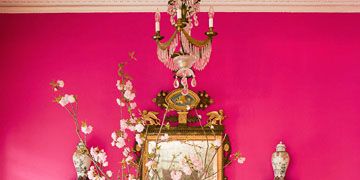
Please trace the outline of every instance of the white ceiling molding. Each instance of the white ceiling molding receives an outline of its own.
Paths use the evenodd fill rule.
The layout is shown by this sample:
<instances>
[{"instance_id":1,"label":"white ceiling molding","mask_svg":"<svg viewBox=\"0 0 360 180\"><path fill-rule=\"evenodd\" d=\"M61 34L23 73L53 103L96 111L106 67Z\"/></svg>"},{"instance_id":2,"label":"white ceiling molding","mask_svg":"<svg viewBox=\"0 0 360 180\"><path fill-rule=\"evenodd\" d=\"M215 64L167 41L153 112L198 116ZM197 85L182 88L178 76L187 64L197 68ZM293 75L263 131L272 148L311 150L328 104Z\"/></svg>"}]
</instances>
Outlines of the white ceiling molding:
<instances>
[{"instance_id":1,"label":"white ceiling molding","mask_svg":"<svg viewBox=\"0 0 360 180\"><path fill-rule=\"evenodd\" d=\"M166 11L167 0L0 0L0 13L62 13L66 12L71 13L72 12L76 13L91 12L154 12L157 8L161 11ZM201 10L208 10L210 5L214 6L215 12L360 12L360 0L203 0Z\"/></svg>"}]
</instances>

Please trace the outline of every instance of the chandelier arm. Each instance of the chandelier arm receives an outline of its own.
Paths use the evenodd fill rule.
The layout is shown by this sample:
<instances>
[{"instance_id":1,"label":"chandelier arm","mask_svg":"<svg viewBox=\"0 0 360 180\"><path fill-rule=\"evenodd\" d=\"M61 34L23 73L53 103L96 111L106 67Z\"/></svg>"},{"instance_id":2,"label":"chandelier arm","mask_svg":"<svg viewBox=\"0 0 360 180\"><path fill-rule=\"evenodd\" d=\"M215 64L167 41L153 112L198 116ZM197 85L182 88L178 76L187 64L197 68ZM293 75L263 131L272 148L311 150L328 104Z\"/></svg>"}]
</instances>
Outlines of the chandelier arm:
<instances>
[{"instance_id":1,"label":"chandelier arm","mask_svg":"<svg viewBox=\"0 0 360 180\"><path fill-rule=\"evenodd\" d=\"M188 41L193 45L198 47L202 47L208 45L210 42L211 44L211 38L209 37L204 40L197 40L193 38L183 29L181 31L185 36Z\"/></svg>"},{"instance_id":2,"label":"chandelier arm","mask_svg":"<svg viewBox=\"0 0 360 180\"><path fill-rule=\"evenodd\" d=\"M163 43L159 41L161 40L157 40L157 44L158 46L161 50L165 50L169 47L176 36L177 32L177 29L173 34L168 41L167 41Z\"/></svg>"}]
</instances>

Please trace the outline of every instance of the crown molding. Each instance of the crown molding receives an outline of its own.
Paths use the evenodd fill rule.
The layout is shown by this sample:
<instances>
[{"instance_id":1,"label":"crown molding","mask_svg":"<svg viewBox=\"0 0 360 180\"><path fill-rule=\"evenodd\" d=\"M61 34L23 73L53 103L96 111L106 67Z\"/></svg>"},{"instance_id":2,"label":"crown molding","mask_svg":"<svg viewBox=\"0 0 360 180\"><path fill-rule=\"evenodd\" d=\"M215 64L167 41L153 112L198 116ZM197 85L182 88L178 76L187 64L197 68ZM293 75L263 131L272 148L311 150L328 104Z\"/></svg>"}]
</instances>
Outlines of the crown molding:
<instances>
[{"instance_id":1,"label":"crown molding","mask_svg":"<svg viewBox=\"0 0 360 180\"><path fill-rule=\"evenodd\" d=\"M153 12L157 9L165 12L167 4L167 0L0 0L0 13L72 13L95 12ZM214 6L215 11L220 12L360 12L360 0L203 0L201 8L204 10L208 9L210 5Z\"/></svg>"}]
</instances>

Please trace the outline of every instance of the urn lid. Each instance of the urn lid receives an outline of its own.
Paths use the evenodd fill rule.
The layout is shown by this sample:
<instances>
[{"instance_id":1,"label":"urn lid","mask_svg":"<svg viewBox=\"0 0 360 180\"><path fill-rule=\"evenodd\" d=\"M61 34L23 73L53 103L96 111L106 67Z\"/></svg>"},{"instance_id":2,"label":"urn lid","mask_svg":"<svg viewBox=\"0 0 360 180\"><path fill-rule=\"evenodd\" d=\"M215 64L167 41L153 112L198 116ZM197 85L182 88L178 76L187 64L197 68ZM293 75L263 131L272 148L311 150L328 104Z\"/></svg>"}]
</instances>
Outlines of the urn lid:
<instances>
[{"instance_id":1,"label":"urn lid","mask_svg":"<svg viewBox=\"0 0 360 180\"><path fill-rule=\"evenodd\" d=\"M286 151L286 147L285 144L281 143L283 142L281 140L280 142L276 147L276 151L279 152Z\"/></svg>"}]
</instances>

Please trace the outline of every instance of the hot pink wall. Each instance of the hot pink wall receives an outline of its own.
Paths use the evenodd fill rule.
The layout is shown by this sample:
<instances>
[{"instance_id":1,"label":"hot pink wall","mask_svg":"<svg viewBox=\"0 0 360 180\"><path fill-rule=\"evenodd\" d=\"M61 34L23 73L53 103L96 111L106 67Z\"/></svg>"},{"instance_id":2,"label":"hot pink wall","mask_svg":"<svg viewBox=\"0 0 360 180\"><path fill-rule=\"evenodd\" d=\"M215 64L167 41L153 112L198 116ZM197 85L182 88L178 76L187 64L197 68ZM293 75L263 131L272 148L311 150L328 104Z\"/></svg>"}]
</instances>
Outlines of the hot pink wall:
<instances>
[{"instance_id":1,"label":"hot pink wall","mask_svg":"<svg viewBox=\"0 0 360 180\"><path fill-rule=\"evenodd\" d=\"M241 150L247 158L246 164L242 166L232 165L227 172L231 180L245 179L258 180L272 180L272 173L270 158L276 144L281 140L285 141L292 159L288 172L288 180L349 179L360 179L360 173L360 76L360 14L294 14L272 13L217 13L215 17L215 26L220 35L215 38L211 62L205 70L197 73L199 90L207 90L215 100L215 105L209 109L223 108L228 118L225 122L234 148ZM118 127L119 116L118 107L115 101L117 94L115 86L117 63L127 58L127 51L135 50L139 60L128 66L128 71L133 75L137 93L137 101L141 108L157 110L151 101L158 91L171 89L172 83L171 73L156 58L155 45L151 37L153 33L153 14L54 14L0 15L0 82L1 158L0 179L35 179L39 180L51 179L55 180L74 179L75 174L71 159L77 142L72 121L63 109L52 102L52 92L48 85L51 80L63 79L68 90L80 96L80 116L96 127L90 138L90 144L102 146L110 155L110 168L117 168L121 153L110 145L110 133ZM200 18L199 36L204 31L207 25L205 13ZM168 17L163 16L162 29L169 29ZM162 32L169 37L170 31Z\"/></svg>"}]
</instances>

